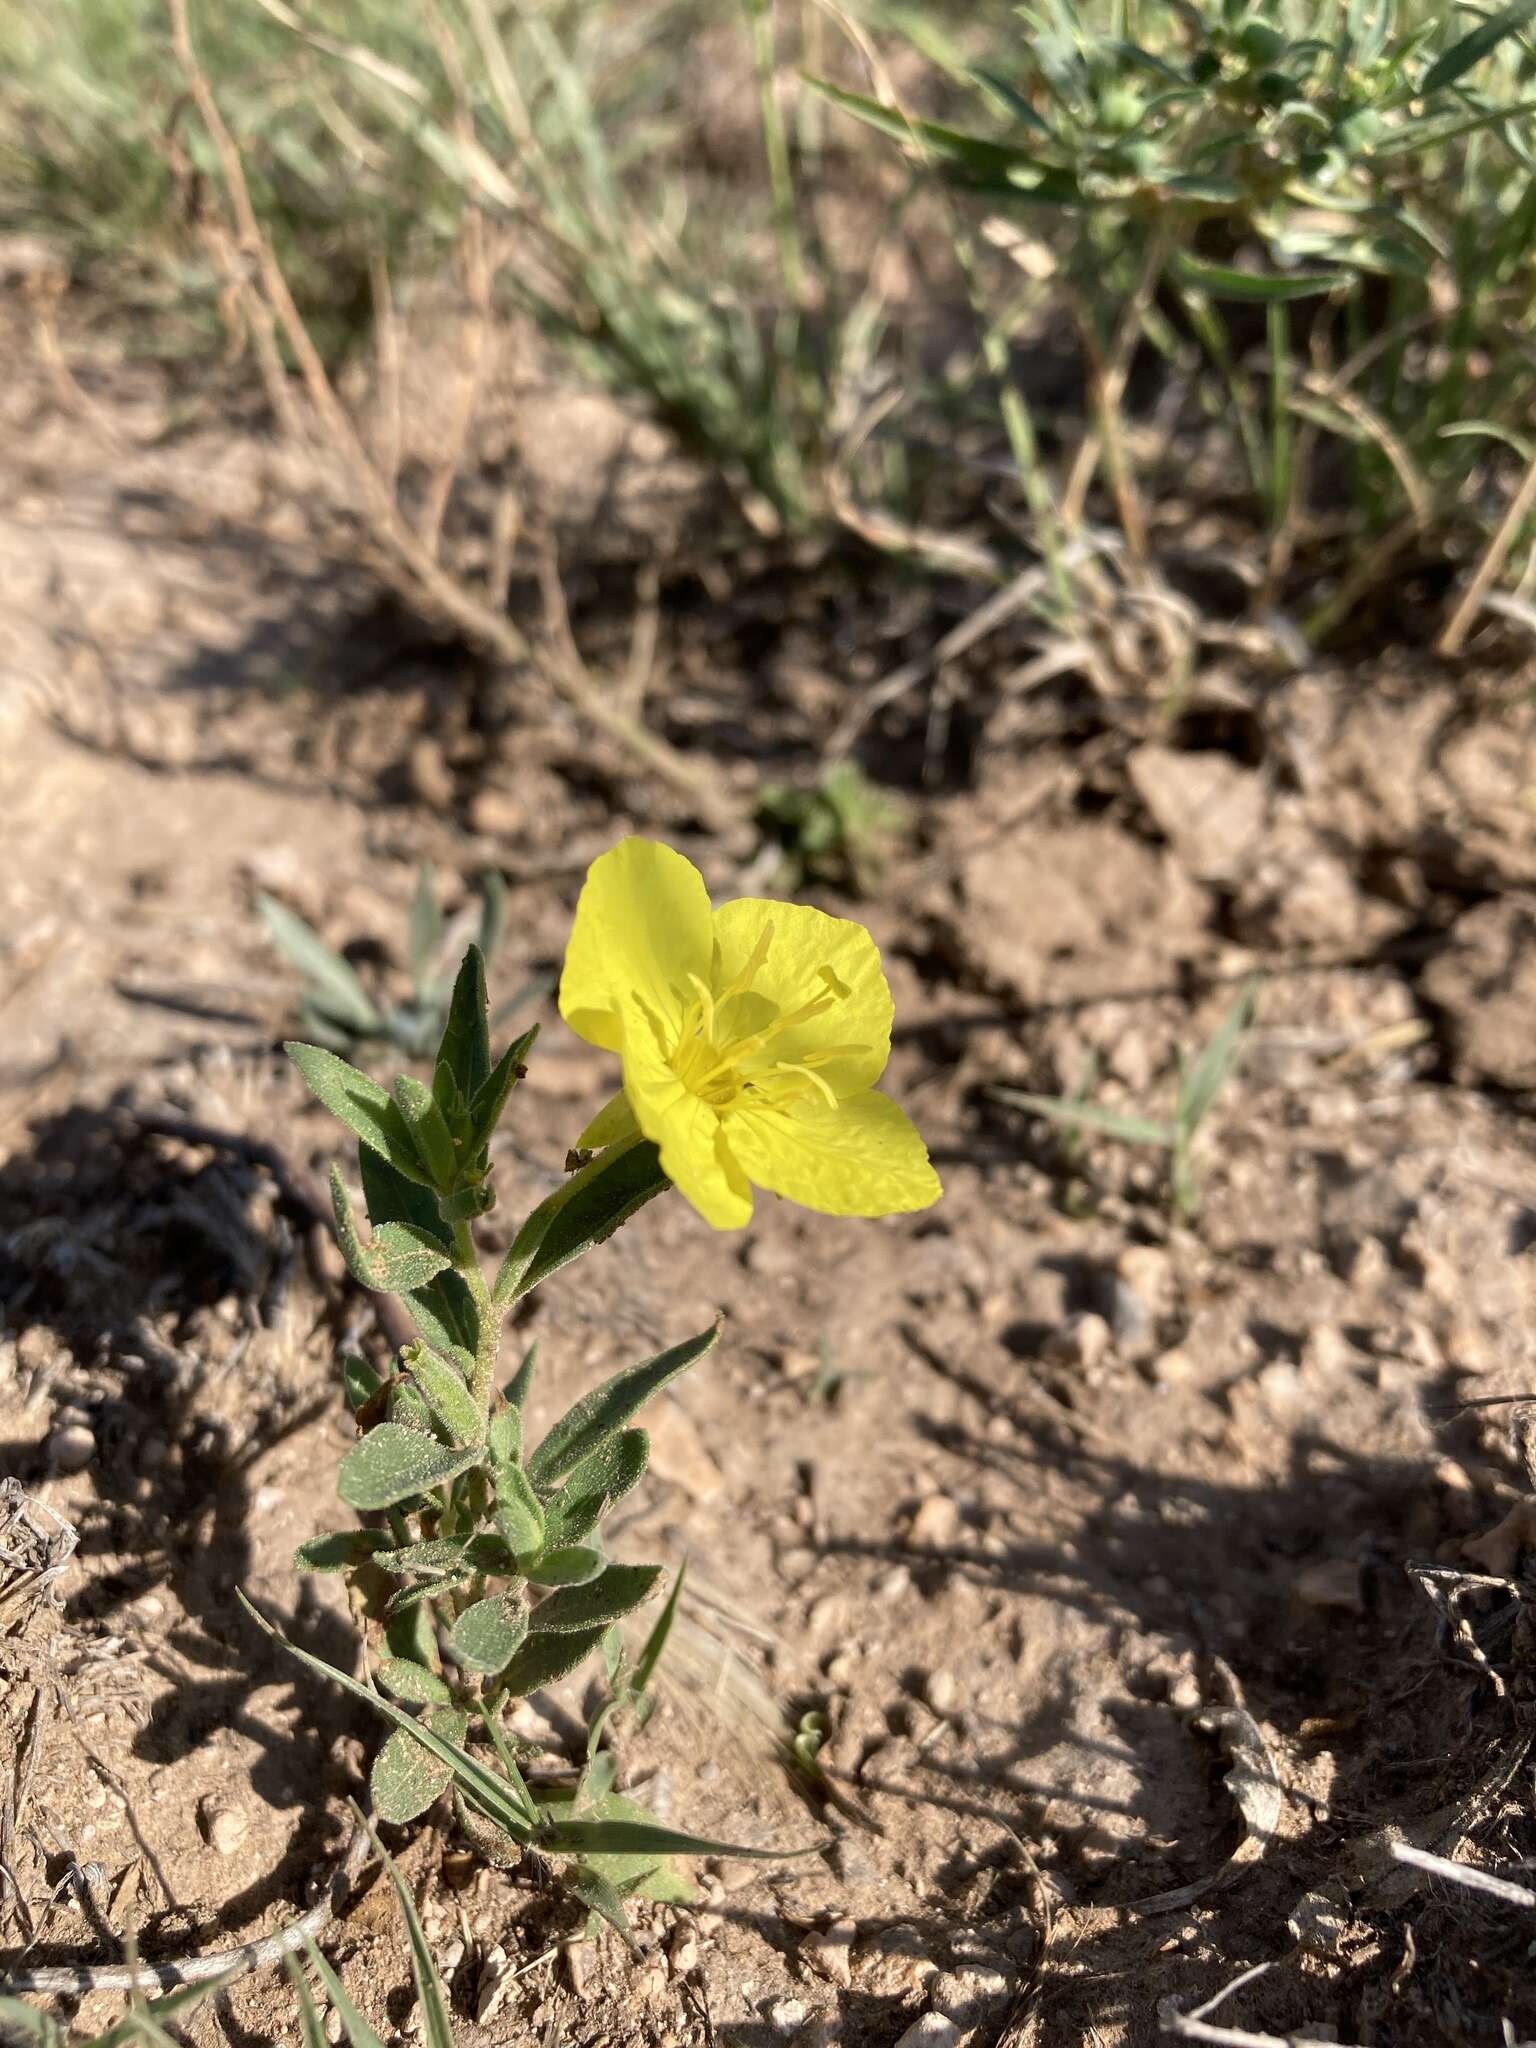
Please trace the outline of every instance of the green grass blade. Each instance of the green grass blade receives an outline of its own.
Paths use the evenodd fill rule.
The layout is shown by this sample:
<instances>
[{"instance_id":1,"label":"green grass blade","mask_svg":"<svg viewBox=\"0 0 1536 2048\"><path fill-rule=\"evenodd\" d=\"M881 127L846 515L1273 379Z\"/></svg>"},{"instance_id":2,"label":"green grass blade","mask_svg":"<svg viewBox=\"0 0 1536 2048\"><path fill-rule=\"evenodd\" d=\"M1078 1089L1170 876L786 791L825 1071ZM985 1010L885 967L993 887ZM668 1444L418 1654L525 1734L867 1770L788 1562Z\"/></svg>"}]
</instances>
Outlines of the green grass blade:
<instances>
[{"instance_id":1,"label":"green grass blade","mask_svg":"<svg viewBox=\"0 0 1536 2048\"><path fill-rule=\"evenodd\" d=\"M1175 1124L1187 1143L1199 1129L1236 1066L1243 1038L1253 1018L1259 977L1249 977L1209 1042L1188 1068L1181 1081Z\"/></svg>"},{"instance_id":2,"label":"green grass blade","mask_svg":"<svg viewBox=\"0 0 1536 2048\"><path fill-rule=\"evenodd\" d=\"M1091 1132L1133 1143L1151 1144L1170 1150L1177 1139L1173 1125L1128 1115L1092 1103L1077 1103L1063 1098L1042 1096L999 1087L990 1091L996 1100L1034 1112L1068 1129Z\"/></svg>"},{"instance_id":3,"label":"green grass blade","mask_svg":"<svg viewBox=\"0 0 1536 2048\"><path fill-rule=\"evenodd\" d=\"M351 965L323 941L307 921L272 896L260 894L256 905L274 944L307 983L315 1000L330 1018L358 1034L373 1035L383 1031L381 1016Z\"/></svg>"}]
</instances>

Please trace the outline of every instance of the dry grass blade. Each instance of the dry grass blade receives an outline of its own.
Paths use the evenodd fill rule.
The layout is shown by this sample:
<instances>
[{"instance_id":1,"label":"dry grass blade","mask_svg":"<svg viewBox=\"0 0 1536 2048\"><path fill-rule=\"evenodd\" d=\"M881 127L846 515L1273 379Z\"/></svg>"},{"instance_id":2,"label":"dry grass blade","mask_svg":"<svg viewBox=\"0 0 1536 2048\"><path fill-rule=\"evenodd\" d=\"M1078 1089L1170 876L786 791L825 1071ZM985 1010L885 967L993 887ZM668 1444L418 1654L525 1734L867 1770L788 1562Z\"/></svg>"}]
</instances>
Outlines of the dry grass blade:
<instances>
[{"instance_id":1,"label":"dry grass blade","mask_svg":"<svg viewBox=\"0 0 1536 2048\"><path fill-rule=\"evenodd\" d=\"M1396 1841L1391 1844L1391 1853L1397 1861L1500 1901L1530 1909L1536 1909L1536 1892L1475 1866L1437 1855L1407 1841Z\"/></svg>"},{"instance_id":2,"label":"dry grass blade","mask_svg":"<svg viewBox=\"0 0 1536 2048\"><path fill-rule=\"evenodd\" d=\"M1211 2044L1211 2048L1303 2048L1303 2043L1317 2037L1307 2034L1276 2035L1214 2024L1208 2017L1231 1997L1267 1973L1273 1966L1268 1963L1261 1963L1243 1972L1203 2003L1187 2013L1181 2012L1171 1998L1161 2001L1157 2010L1161 2032L1176 2039Z\"/></svg>"}]
</instances>

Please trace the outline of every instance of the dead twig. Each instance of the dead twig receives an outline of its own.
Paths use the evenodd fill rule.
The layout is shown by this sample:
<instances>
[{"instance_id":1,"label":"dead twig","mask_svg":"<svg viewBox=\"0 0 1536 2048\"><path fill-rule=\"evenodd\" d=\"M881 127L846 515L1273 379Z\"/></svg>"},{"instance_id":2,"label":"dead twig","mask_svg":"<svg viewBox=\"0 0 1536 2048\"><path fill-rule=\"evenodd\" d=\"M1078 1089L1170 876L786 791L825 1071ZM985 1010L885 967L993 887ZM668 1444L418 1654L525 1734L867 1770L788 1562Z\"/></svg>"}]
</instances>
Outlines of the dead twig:
<instances>
[{"instance_id":1,"label":"dead twig","mask_svg":"<svg viewBox=\"0 0 1536 2048\"><path fill-rule=\"evenodd\" d=\"M1391 1846L1391 1853L1397 1861L1507 1903L1536 1909L1536 1892L1475 1866L1437 1855L1407 1841L1396 1841Z\"/></svg>"},{"instance_id":2,"label":"dead twig","mask_svg":"<svg viewBox=\"0 0 1536 2048\"><path fill-rule=\"evenodd\" d=\"M1187 2013L1181 2012L1171 1997L1159 2002L1158 2015L1161 2030L1174 2038L1211 2044L1218 2048L1304 2048L1312 2036L1296 2033L1282 2036L1210 2024L1208 2017L1229 1998L1268 1972L1273 1965L1265 1962L1244 1971L1204 2003Z\"/></svg>"}]
</instances>

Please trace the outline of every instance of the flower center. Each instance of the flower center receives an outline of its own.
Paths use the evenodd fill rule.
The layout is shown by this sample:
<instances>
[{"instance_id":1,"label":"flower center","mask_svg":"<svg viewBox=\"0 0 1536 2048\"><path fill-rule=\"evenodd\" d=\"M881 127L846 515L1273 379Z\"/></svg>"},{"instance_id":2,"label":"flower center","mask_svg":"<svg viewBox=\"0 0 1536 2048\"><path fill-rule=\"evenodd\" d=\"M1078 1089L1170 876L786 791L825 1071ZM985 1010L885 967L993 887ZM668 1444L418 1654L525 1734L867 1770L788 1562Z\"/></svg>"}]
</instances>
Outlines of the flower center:
<instances>
[{"instance_id":1,"label":"flower center","mask_svg":"<svg viewBox=\"0 0 1536 2048\"><path fill-rule=\"evenodd\" d=\"M825 1016L851 993L829 964L818 967L807 981L800 1000L781 1007L752 988L768 956L774 928L767 923L741 972L723 989L713 990L692 974L687 989L678 991L683 1005L682 1025L668 1062L691 1092L722 1114L746 1104L779 1109L816 1094L833 1106L838 1098L819 1069L837 1058L867 1050L859 1044L796 1047L792 1058L778 1042L788 1033Z\"/></svg>"}]
</instances>

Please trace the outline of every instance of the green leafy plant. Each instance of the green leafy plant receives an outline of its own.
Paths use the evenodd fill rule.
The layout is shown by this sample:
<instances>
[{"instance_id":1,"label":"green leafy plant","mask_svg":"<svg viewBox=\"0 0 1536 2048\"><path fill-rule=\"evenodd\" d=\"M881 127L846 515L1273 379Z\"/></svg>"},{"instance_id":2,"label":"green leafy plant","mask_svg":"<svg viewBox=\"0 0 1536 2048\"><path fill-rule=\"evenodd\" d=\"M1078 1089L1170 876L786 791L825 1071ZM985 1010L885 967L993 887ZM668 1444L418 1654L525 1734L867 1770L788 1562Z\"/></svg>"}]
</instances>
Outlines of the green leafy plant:
<instances>
[{"instance_id":1,"label":"green leafy plant","mask_svg":"<svg viewBox=\"0 0 1536 2048\"><path fill-rule=\"evenodd\" d=\"M424 1058L441 1037L455 972L443 962L451 932L436 895L431 869L423 865L407 923L405 950L413 986L410 997L397 1003L371 992L347 958L329 946L306 920L271 895L259 894L256 904L274 944L302 978L298 1017L302 1028L330 1049L349 1051L377 1042L390 1043L409 1058ZM493 962L504 932L506 889L500 874L488 870L480 879L481 905L477 946L488 967ZM549 990L551 981L537 976L497 1012L501 1020Z\"/></svg>"},{"instance_id":2,"label":"green leafy plant","mask_svg":"<svg viewBox=\"0 0 1536 2048\"><path fill-rule=\"evenodd\" d=\"M422 1335L379 1373L358 1355L343 1359L343 1385L361 1434L341 1464L337 1489L365 1525L312 1539L296 1553L299 1570L342 1573L369 1630L370 1662L364 1679L332 1669L291 1643L291 1654L369 1704L392 1727L371 1768L373 1812L394 1824L414 1820L450 1792L465 1834L488 1856L512 1863L530 1848L563 1861L566 1888L594 1914L624 1931L626 1894L676 1886L665 1860L674 1852L755 1854L657 1825L617 1791L602 1737L616 1715L649 1713L648 1689L674 1613L676 1592L636 1664L628 1665L614 1627L658 1592L661 1567L609 1561L601 1544L604 1517L645 1475L649 1439L633 1422L645 1403L714 1348L716 1326L618 1374L580 1399L536 1444L525 1443L525 1413L537 1359L530 1350L504 1390L497 1387L502 1330L511 1310L550 1275L592 1249L669 1185L655 1147L633 1134L597 1153L524 1220L493 1278L482 1269L471 1226L493 1203L489 1148L536 1038L535 1026L493 1060L483 958L472 946L455 983L429 1087L405 1075L389 1091L323 1046L291 1044L290 1055L316 1096L357 1136L367 1238L339 1170L330 1176L338 1241L360 1283L399 1294ZM610 1694L590 1733L586 1765L575 1786L529 1781L524 1747L505 1724L510 1707L602 1653Z\"/></svg>"},{"instance_id":3,"label":"green leafy plant","mask_svg":"<svg viewBox=\"0 0 1536 2048\"><path fill-rule=\"evenodd\" d=\"M1190 1221L1200 1212L1201 1166L1196 1141L1239 1061L1244 1039L1253 1019L1258 985L1256 977L1246 982L1209 1041L1193 1059L1181 1063L1180 1079L1172 1119L1159 1120L1123 1112L1082 1099L1039 1095L1002 1087L991 1090L995 1100L1041 1115L1069 1134L1075 1146L1086 1136L1098 1135L1157 1148L1169 1155L1170 1195L1175 1214Z\"/></svg>"},{"instance_id":4,"label":"green leafy plant","mask_svg":"<svg viewBox=\"0 0 1536 2048\"><path fill-rule=\"evenodd\" d=\"M856 761L833 763L812 785L770 784L759 796L759 822L783 848L784 885L792 890L814 881L864 893L876 884L906 819L899 802L871 783Z\"/></svg>"},{"instance_id":5,"label":"green leafy plant","mask_svg":"<svg viewBox=\"0 0 1536 2048\"><path fill-rule=\"evenodd\" d=\"M1337 570L1338 586L1307 622L1314 637L1330 629L1409 545L1487 531L1512 454L1523 463L1536 285L1528 254L1535 215L1533 12L1521 3L1486 13L1407 0L1288 0L1260 7L1245 0L1028 0L1010 37L991 24L949 35L925 9L895 7L891 14L959 95L948 120L918 119L897 103L823 85L832 102L900 142L917 162L992 210L1001 245L1023 238L1031 281L1004 325L1047 303L1069 310L1081 336L1090 425L1054 501L1056 517L1073 527L1092 476L1103 477L1133 558L1148 553L1149 518L1123 402L1132 356L1142 346L1193 367L1209 418L1231 421L1253 498L1272 533L1272 575L1291 557L1296 527L1323 495L1334 512L1343 471L1355 532L1374 546Z\"/></svg>"},{"instance_id":6,"label":"green leafy plant","mask_svg":"<svg viewBox=\"0 0 1536 2048\"><path fill-rule=\"evenodd\" d=\"M228 1978L220 1978L204 1983L180 1987L152 2001L133 1993L128 2013L105 2030L88 2037L73 2034L59 2020L20 1999L0 1995L0 2040L17 2044L36 2044L36 2048L164 2048L173 2039L166 2028L187 2019L196 2006L222 1989Z\"/></svg>"}]
</instances>

